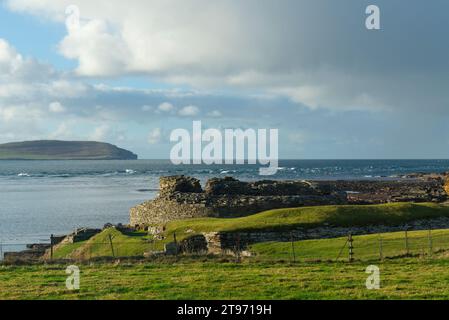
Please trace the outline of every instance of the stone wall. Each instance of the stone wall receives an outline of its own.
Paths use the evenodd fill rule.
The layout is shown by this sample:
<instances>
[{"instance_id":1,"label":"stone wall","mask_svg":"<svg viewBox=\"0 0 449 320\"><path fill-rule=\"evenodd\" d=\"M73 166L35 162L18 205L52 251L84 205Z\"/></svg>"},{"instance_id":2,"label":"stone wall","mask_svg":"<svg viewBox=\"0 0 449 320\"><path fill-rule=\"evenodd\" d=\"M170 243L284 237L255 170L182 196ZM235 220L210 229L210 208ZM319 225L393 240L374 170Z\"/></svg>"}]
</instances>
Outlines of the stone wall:
<instances>
[{"instance_id":1,"label":"stone wall","mask_svg":"<svg viewBox=\"0 0 449 320\"><path fill-rule=\"evenodd\" d=\"M447 200L447 194L445 190L445 175L422 175L386 181L278 181L265 180L252 182L243 182L230 177L220 179L214 178L207 181L204 192L198 179L183 176L161 177L160 182L160 193L156 199L142 203L130 210L130 226L138 226L161 225L173 220L203 217L236 217L248 215L271 209L294 207L339 204L375 204L393 202L422 202L426 201L441 202Z\"/></svg>"},{"instance_id":2,"label":"stone wall","mask_svg":"<svg viewBox=\"0 0 449 320\"><path fill-rule=\"evenodd\" d=\"M350 233L353 235L359 235L412 230L445 229L449 228L449 218L442 217L437 219L418 220L396 226L376 225L361 227L336 227L326 226L308 229L297 228L285 231L263 231L241 232L211 232L193 236L182 241L179 245L179 253L233 254L237 251L242 251L247 250L249 245L258 243L269 242L285 242L314 239L322 239L344 237Z\"/></svg>"},{"instance_id":3,"label":"stone wall","mask_svg":"<svg viewBox=\"0 0 449 320\"><path fill-rule=\"evenodd\" d=\"M130 226L148 226L164 224L170 221L174 220L204 217L212 217L216 216L213 208L207 206L203 203L196 203L180 202L171 199L159 197L153 200L148 201L130 209Z\"/></svg>"}]
</instances>

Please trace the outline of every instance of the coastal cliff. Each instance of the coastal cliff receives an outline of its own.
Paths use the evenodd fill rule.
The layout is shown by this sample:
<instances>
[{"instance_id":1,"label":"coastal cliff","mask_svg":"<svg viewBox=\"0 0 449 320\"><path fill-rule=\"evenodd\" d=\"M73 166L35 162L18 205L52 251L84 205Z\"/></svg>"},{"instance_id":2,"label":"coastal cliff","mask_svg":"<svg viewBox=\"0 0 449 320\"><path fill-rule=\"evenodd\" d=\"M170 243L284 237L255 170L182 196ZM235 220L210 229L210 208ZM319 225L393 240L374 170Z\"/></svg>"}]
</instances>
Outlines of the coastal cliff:
<instances>
[{"instance_id":1,"label":"coastal cliff","mask_svg":"<svg viewBox=\"0 0 449 320\"><path fill-rule=\"evenodd\" d=\"M138 158L136 154L108 143L88 141L68 141L46 140L41 140L37 141L32 141L9 143L0 145L0 160L134 160Z\"/></svg>"}]
</instances>

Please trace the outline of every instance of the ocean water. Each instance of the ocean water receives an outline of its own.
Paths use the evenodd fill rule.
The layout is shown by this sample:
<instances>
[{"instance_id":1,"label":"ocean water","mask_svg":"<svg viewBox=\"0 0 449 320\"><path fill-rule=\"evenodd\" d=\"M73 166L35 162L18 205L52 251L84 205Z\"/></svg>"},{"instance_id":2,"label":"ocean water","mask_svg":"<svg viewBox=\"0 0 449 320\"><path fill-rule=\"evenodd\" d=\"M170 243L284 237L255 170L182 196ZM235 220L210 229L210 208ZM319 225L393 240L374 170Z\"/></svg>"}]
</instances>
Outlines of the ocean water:
<instances>
[{"instance_id":1,"label":"ocean water","mask_svg":"<svg viewBox=\"0 0 449 320\"><path fill-rule=\"evenodd\" d=\"M155 160L138 160L136 161L0 161L0 250L7 251L21 247L27 243L48 242L50 234L65 234L78 227L101 227L106 223L127 223L129 208L143 201L154 198L157 194L159 176L184 174L199 178L204 183L209 177L232 176L244 180L253 180L265 178L258 175L258 166L240 165L230 166L220 165L206 166L208 165L174 166L169 161ZM410 172L434 172L449 171L449 160L286 160L280 162L278 173L269 179L386 179Z\"/></svg>"}]
</instances>

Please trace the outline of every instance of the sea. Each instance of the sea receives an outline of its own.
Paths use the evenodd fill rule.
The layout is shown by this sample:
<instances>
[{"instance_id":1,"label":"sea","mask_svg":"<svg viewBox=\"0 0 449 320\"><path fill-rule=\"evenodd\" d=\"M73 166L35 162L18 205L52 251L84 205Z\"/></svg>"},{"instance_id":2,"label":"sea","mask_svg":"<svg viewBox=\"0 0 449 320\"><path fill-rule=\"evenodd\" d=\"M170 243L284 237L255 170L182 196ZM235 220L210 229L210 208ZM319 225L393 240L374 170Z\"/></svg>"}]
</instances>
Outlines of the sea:
<instances>
[{"instance_id":1,"label":"sea","mask_svg":"<svg viewBox=\"0 0 449 320\"><path fill-rule=\"evenodd\" d=\"M20 250L30 243L47 243L51 234L60 235L69 233L78 227L102 227L107 223L121 223L126 224L129 220L129 209L142 202L153 198L157 195L159 177L170 175L186 175L199 178L203 184L208 178L231 176L246 181L264 179L286 180L291 179L391 179L408 173L419 172L438 172L449 171L449 160L280 160L277 174L273 176L259 176L259 165L173 165L167 160L129 160L127 161L0 161L0 252Z\"/></svg>"}]
</instances>

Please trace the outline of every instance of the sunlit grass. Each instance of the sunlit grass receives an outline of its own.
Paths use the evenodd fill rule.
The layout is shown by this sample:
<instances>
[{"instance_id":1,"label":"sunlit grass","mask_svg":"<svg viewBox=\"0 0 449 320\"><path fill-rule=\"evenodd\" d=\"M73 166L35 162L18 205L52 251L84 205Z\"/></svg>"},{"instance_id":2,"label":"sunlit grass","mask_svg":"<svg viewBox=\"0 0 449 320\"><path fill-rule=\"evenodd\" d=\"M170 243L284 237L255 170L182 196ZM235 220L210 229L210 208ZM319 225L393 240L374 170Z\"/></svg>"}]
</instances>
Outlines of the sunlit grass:
<instances>
[{"instance_id":1,"label":"sunlit grass","mask_svg":"<svg viewBox=\"0 0 449 320\"><path fill-rule=\"evenodd\" d=\"M0 299L448 299L449 260L425 260L408 258L379 263L381 282L381 290L367 290L365 286L367 263L356 262L352 264L344 263L265 263L261 262L225 263L216 261L200 262L150 263L92 264L79 266L81 271L81 287L77 293L65 289L65 265L16 266L0 266Z\"/></svg>"}]
</instances>

